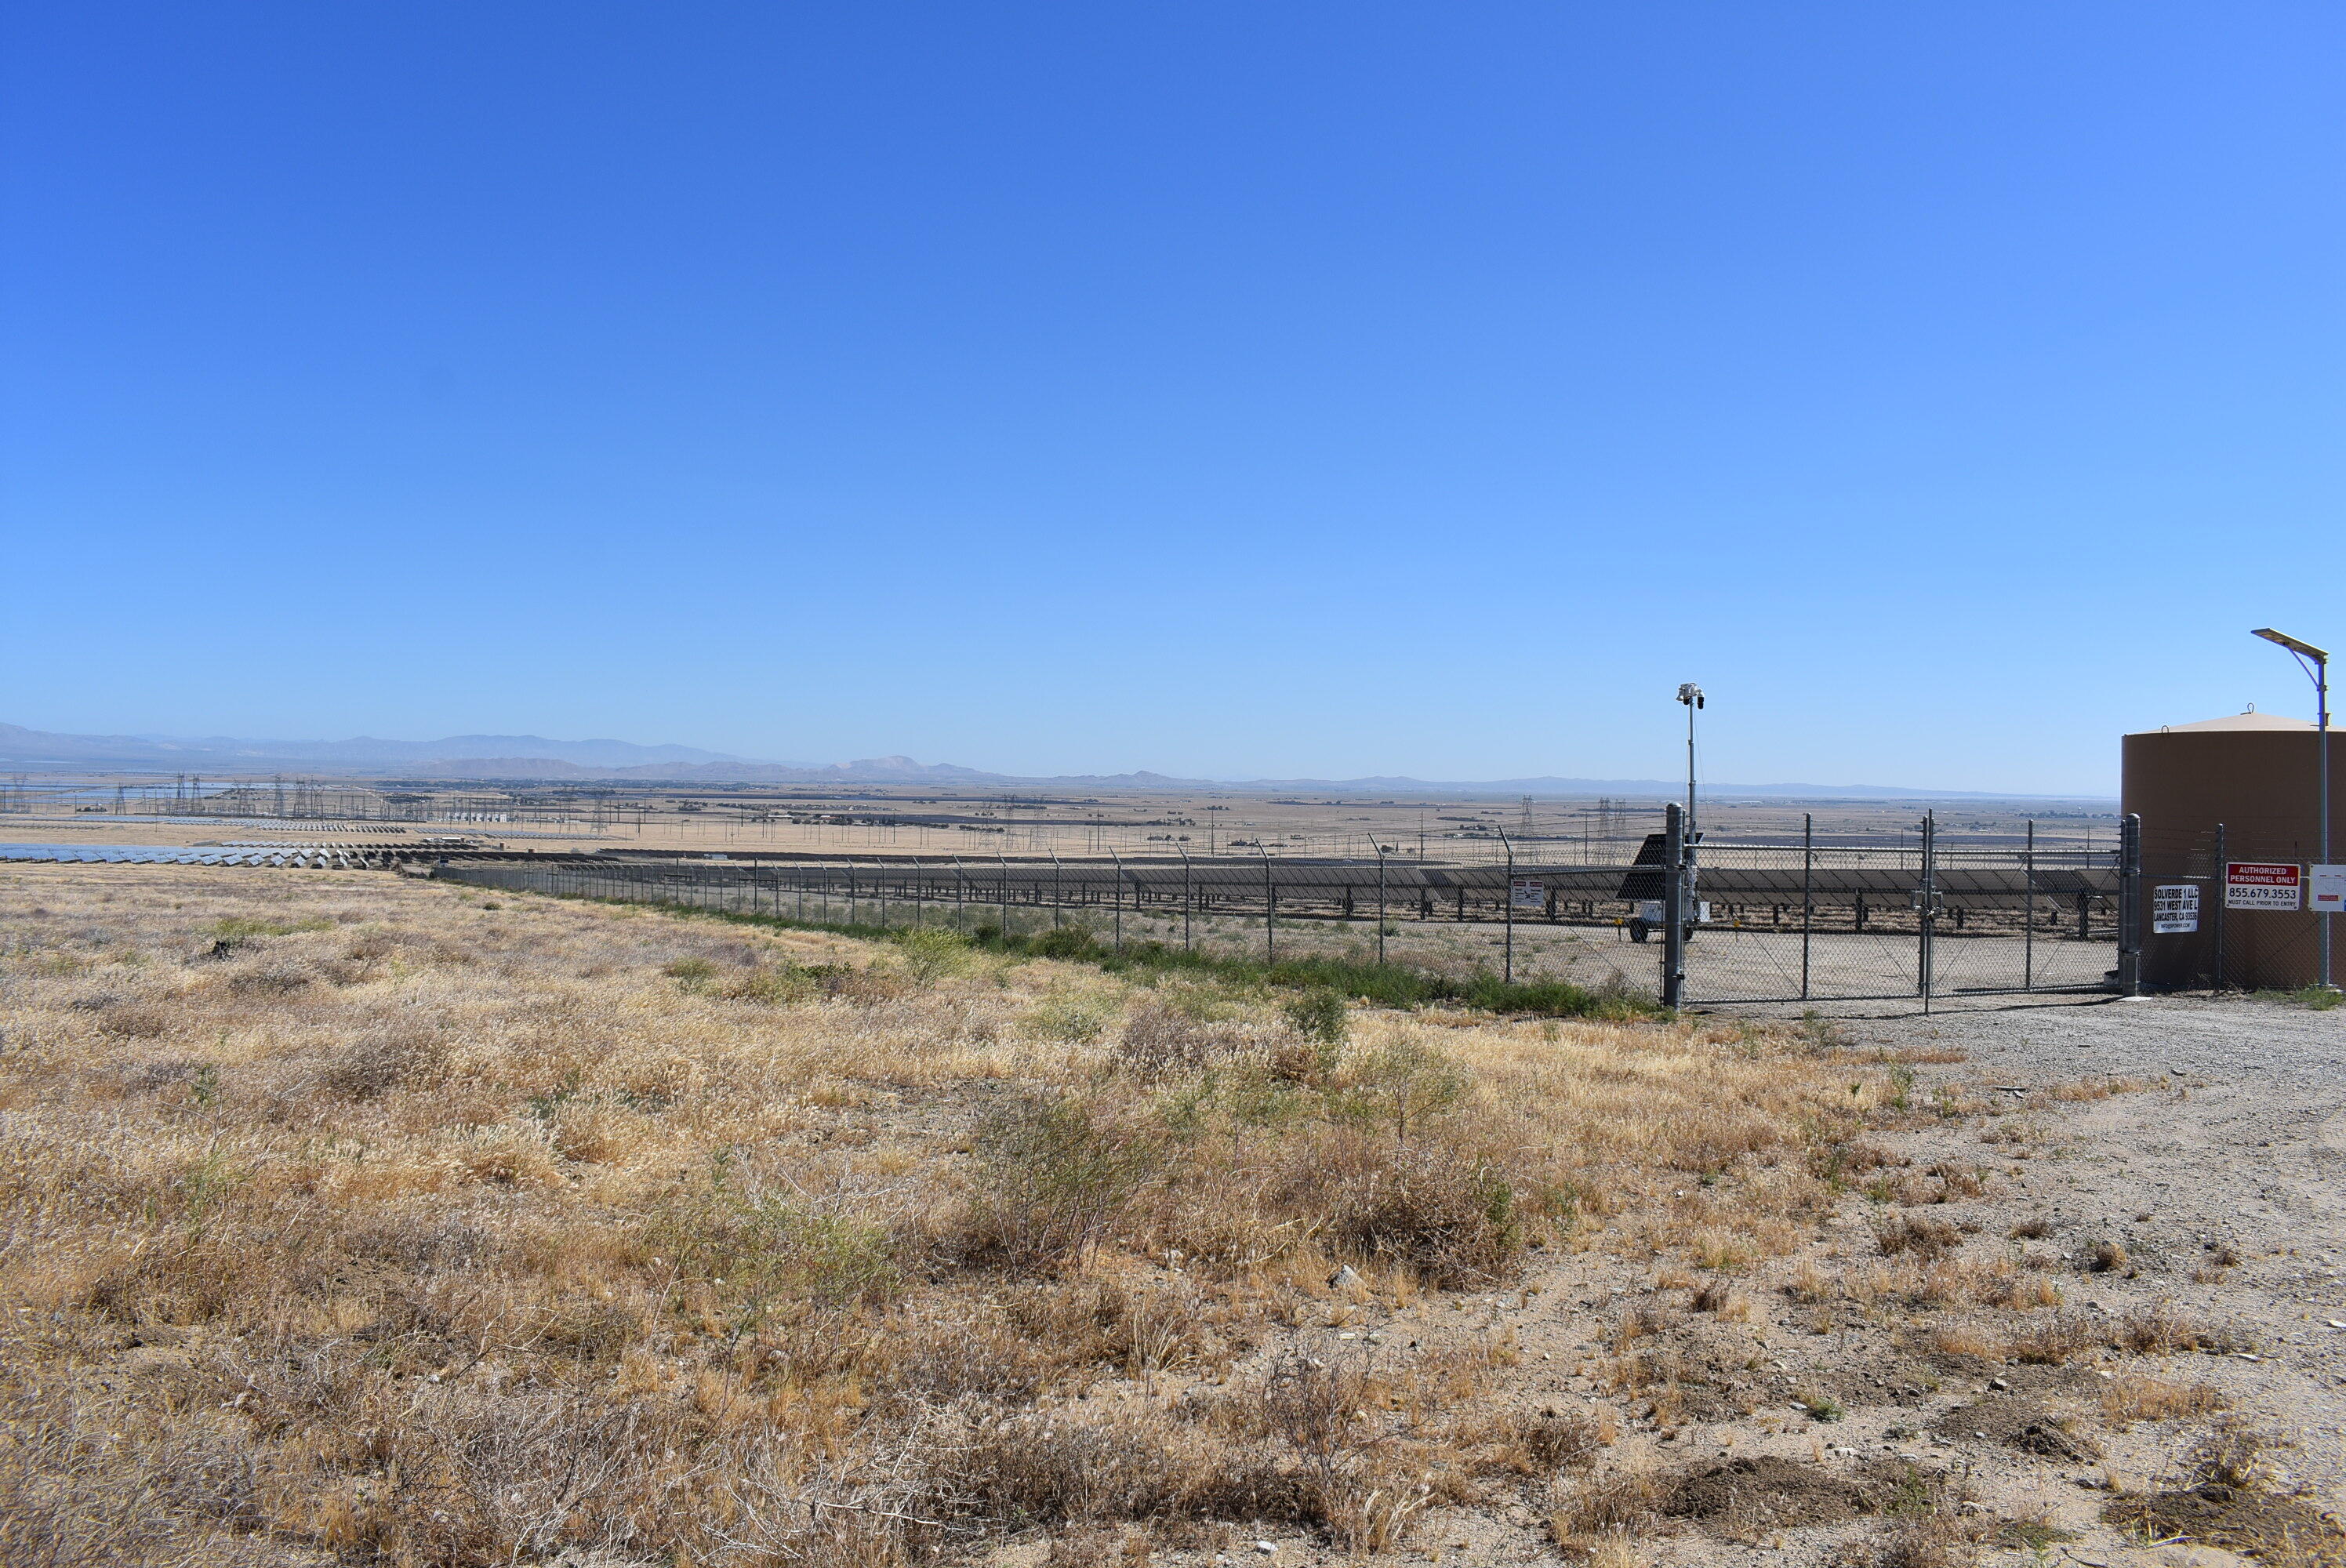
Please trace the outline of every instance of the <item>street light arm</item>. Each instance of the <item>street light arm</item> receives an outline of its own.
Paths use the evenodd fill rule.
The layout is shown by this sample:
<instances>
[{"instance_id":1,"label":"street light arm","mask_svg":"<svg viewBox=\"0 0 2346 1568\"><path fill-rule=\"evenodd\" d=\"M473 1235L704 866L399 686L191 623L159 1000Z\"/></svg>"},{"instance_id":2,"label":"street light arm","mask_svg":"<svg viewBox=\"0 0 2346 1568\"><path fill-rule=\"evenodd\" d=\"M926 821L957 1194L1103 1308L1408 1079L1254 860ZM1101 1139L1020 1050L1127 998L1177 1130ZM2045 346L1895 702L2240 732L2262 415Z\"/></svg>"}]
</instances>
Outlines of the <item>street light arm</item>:
<instances>
[{"instance_id":1,"label":"street light arm","mask_svg":"<svg viewBox=\"0 0 2346 1568\"><path fill-rule=\"evenodd\" d=\"M2269 627L2254 629L2251 635L2276 644L2300 657L2326 666L2330 657L2327 651L2302 640Z\"/></svg>"}]
</instances>

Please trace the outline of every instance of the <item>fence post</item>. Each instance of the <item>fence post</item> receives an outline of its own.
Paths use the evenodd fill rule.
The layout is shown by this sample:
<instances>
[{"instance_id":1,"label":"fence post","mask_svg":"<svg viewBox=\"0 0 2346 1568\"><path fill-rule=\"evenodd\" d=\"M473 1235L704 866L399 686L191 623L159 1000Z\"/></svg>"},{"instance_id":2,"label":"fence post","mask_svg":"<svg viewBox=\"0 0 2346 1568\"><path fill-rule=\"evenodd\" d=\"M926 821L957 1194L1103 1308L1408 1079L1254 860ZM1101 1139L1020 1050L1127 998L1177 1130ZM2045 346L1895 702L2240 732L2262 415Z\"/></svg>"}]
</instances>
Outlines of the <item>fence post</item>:
<instances>
[{"instance_id":1,"label":"fence post","mask_svg":"<svg viewBox=\"0 0 2346 1568\"><path fill-rule=\"evenodd\" d=\"M1262 862L1265 882L1266 902L1266 964L1275 962L1275 895L1270 865L1265 848L1259 838L1255 845Z\"/></svg>"},{"instance_id":2,"label":"fence post","mask_svg":"<svg viewBox=\"0 0 2346 1568\"><path fill-rule=\"evenodd\" d=\"M2024 864L2025 903L2024 910L2024 991L2033 991L2033 955L2035 900L2035 892L2034 879L2035 859L2034 844L2035 824L2032 819L2027 824Z\"/></svg>"},{"instance_id":3,"label":"fence post","mask_svg":"<svg viewBox=\"0 0 2346 1568\"><path fill-rule=\"evenodd\" d=\"M1387 909L1385 850L1380 840L1372 839L1372 844L1376 850L1379 874L1378 891L1377 942L1378 962L1381 968L1386 964L1386 938Z\"/></svg>"},{"instance_id":4,"label":"fence post","mask_svg":"<svg viewBox=\"0 0 2346 1568\"><path fill-rule=\"evenodd\" d=\"M2131 998L2141 995L2141 932L2140 928L2141 819L2138 813L2129 813L2121 818L2119 858L2119 935L2116 979L2119 993Z\"/></svg>"},{"instance_id":5,"label":"fence post","mask_svg":"<svg viewBox=\"0 0 2346 1568\"><path fill-rule=\"evenodd\" d=\"M2213 895L2214 955L2211 990L2221 992L2225 985L2225 913L2228 887L2226 863L2228 854L2226 824L2218 822L2215 831L2215 864L2210 891Z\"/></svg>"},{"instance_id":6,"label":"fence post","mask_svg":"<svg viewBox=\"0 0 2346 1568\"><path fill-rule=\"evenodd\" d=\"M1008 915L1009 905L1005 859L1003 851L997 850L998 869L998 888L1001 936L1006 946L1010 935Z\"/></svg>"},{"instance_id":7,"label":"fence post","mask_svg":"<svg viewBox=\"0 0 2346 1568\"><path fill-rule=\"evenodd\" d=\"M961 860L957 854L953 857L956 880L956 909L955 930L965 935L966 932L965 908L966 891L965 877Z\"/></svg>"},{"instance_id":8,"label":"fence post","mask_svg":"<svg viewBox=\"0 0 2346 1568\"><path fill-rule=\"evenodd\" d=\"M1192 916L1194 906L1194 892L1192 866L1185 846L1176 844L1184 862L1184 952L1191 951L1193 947L1192 932Z\"/></svg>"},{"instance_id":9,"label":"fence post","mask_svg":"<svg viewBox=\"0 0 2346 1568\"><path fill-rule=\"evenodd\" d=\"M1933 988L1934 942L1937 892L1935 885L1935 811L1927 809L1921 828L1921 858L1920 884L1917 894L1918 920L1918 987L1925 1014L1931 1012Z\"/></svg>"},{"instance_id":10,"label":"fence post","mask_svg":"<svg viewBox=\"0 0 2346 1568\"><path fill-rule=\"evenodd\" d=\"M1119 853L1113 845L1108 845L1109 850L1116 866L1117 880L1113 889L1114 903L1114 947L1120 952L1122 944L1122 907L1121 897L1124 881L1124 872Z\"/></svg>"},{"instance_id":11,"label":"fence post","mask_svg":"<svg viewBox=\"0 0 2346 1568\"><path fill-rule=\"evenodd\" d=\"M886 884L889 867L883 860L875 862L875 880L877 884L878 922L881 929L885 930L888 925L888 897Z\"/></svg>"},{"instance_id":12,"label":"fence post","mask_svg":"<svg viewBox=\"0 0 2346 1568\"><path fill-rule=\"evenodd\" d=\"M1660 1002L1665 1008L1676 1009L1682 1004L1685 976L1685 863L1686 843L1683 807L1674 802L1666 808L1667 844L1665 871L1664 933Z\"/></svg>"},{"instance_id":13,"label":"fence post","mask_svg":"<svg viewBox=\"0 0 2346 1568\"><path fill-rule=\"evenodd\" d=\"M1496 829L1502 840L1505 859L1505 886L1504 891L1504 932L1503 982L1512 986L1514 932L1514 874L1515 865L1512 840L1503 826Z\"/></svg>"},{"instance_id":14,"label":"fence post","mask_svg":"<svg viewBox=\"0 0 2346 1568\"><path fill-rule=\"evenodd\" d=\"M1811 938L1813 899L1813 835L1812 814L1804 813L1801 939L1801 976L1800 997L1804 1002L1810 999L1811 984Z\"/></svg>"}]
</instances>

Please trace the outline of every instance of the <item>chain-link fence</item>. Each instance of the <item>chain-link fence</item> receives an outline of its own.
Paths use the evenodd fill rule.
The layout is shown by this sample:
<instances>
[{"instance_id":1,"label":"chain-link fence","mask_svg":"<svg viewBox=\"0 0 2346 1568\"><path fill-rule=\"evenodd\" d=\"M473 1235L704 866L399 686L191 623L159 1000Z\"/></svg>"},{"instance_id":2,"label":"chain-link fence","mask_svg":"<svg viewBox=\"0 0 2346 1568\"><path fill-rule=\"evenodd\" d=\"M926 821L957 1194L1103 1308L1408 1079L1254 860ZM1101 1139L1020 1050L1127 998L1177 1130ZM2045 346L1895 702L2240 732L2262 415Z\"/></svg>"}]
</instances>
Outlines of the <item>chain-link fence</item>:
<instances>
[{"instance_id":1,"label":"chain-link fence","mask_svg":"<svg viewBox=\"0 0 2346 1568\"><path fill-rule=\"evenodd\" d=\"M2320 853L2304 820L2248 819L2198 830L2165 830L2147 822L2144 829L2145 969L2157 989L2294 990L2315 983L2319 973L2320 920L2305 904L2302 877ZM2232 886L2226 867L2235 868L2240 886Z\"/></svg>"},{"instance_id":2,"label":"chain-link fence","mask_svg":"<svg viewBox=\"0 0 2346 1568\"><path fill-rule=\"evenodd\" d=\"M1677 870L1667 831L1621 842L1595 864L1504 860L1490 864L1428 864L1394 854L1347 859L1253 857L686 857L650 851L453 860L437 869L442 877L515 891L709 908L819 925L933 926L1021 936L1073 921L1109 945L1145 942L1267 960L1328 956L1504 978L1634 987L1686 1003L1888 999L2100 989L2116 983L2127 881L2125 850L2025 832L1949 840L1926 817L1902 841L1818 832L1810 822L1779 842L1697 841ZM1669 914L1675 889L1687 913L1674 980Z\"/></svg>"}]
</instances>

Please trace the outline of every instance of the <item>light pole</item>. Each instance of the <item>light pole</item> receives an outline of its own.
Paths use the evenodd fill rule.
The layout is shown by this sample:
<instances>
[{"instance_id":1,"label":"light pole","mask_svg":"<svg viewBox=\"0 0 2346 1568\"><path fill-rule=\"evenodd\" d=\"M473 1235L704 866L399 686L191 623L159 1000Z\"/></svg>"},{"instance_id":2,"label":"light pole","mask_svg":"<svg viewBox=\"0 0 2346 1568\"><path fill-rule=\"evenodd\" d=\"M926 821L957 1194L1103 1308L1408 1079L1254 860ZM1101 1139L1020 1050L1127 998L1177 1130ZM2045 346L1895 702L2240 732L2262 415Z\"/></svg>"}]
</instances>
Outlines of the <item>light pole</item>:
<instances>
[{"instance_id":1,"label":"light pole","mask_svg":"<svg viewBox=\"0 0 2346 1568\"><path fill-rule=\"evenodd\" d=\"M1676 698L1686 707L1688 715L1688 788L1684 830L1684 858L1686 873L1682 879L1682 895L1686 906L1681 915L1681 924L1690 924L1697 911L1696 869L1698 851L1695 713L1705 707L1705 696L1699 686L1690 682L1680 685Z\"/></svg>"},{"instance_id":2,"label":"light pole","mask_svg":"<svg viewBox=\"0 0 2346 1568\"><path fill-rule=\"evenodd\" d=\"M2291 653L2314 684L2317 697L2318 794L2318 838L2320 860L2325 867L2331 863L2327 685L2328 651L2269 627L2255 629L2252 635L2273 643ZM2319 985L2326 990L2333 989L2330 911L2318 911L2319 951Z\"/></svg>"}]
</instances>

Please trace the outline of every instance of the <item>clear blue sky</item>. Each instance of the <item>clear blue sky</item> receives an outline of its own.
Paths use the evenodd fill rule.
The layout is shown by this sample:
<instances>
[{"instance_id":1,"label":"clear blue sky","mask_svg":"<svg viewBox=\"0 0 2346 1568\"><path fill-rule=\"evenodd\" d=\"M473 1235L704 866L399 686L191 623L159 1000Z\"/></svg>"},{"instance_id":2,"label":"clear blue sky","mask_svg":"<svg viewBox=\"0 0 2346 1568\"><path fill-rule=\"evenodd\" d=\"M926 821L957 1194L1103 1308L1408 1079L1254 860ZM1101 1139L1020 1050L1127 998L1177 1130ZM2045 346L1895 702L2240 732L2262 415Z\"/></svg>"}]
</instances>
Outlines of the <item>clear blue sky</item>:
<instances>
[{"instance_id":1,"label":"clear blue sky","mask_svg":"<svg viewBox=\"0 0 2346 1568\"><path fill-rule=\"evenodd\" d=\"M1213 776L1668 776L1684 678L1710 689L1710 777L2109 791L2121 730L2259 707L2309 713L2303 680L2252 625L2344 645L2346 11L2320 4L1098 5L49 4L11 5L0 27L0 718L47 728L311 737L511 731L669 741L817 762L892 751L1021 773L1149 768Z\"/></svg>"}]
</instances>

